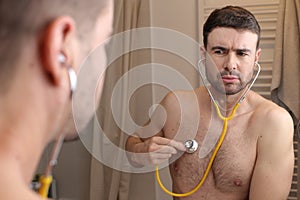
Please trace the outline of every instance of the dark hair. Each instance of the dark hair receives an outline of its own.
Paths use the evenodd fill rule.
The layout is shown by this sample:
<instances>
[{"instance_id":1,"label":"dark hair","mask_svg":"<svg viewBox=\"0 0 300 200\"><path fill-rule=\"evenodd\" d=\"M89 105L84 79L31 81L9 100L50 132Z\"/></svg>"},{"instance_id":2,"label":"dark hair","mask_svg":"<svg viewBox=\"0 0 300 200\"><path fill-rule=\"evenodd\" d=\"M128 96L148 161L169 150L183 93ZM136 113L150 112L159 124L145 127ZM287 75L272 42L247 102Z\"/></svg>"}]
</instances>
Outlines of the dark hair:
<instances>
[{"instance_id":1,"label":"dark hair","mask_svg":"<svg viewBox=\"0 0 300 200\"><path fill-rule=\"evenodd\" d=\"M210 15L206 21L203 27L203 42L206 49L207 45L207 39L210 32L214 29L218 27L222 27L233 28L239 30L247 30L252 32L258 35L257 48L259 47L261 29L255 17L252 13L245 9L241 7L235 6L226 6L226 7L219 9L214 10Z\"/></svg>"}]
</instances>

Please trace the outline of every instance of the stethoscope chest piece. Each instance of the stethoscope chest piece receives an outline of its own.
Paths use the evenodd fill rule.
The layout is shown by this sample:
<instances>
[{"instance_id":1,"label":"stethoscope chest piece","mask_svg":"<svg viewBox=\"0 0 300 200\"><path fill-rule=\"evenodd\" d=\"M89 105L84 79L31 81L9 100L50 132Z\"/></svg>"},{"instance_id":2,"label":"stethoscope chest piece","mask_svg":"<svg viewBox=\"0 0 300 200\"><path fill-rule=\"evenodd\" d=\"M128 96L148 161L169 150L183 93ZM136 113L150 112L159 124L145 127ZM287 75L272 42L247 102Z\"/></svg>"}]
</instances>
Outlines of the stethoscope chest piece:
<instances>
[{"instance_id":1,"label":"stethoscope chest piece","mask_svg":"<svg viewBox=\"0 0 300 200\"><path fill-rule=\"evenodd\" d=\"M187 140L186 142L185 140L184 146L185 144L186 152L189 153L195 153L193 152L197 151L198 147L198 142L195 140Z\"/></svg>"}]
</instances>

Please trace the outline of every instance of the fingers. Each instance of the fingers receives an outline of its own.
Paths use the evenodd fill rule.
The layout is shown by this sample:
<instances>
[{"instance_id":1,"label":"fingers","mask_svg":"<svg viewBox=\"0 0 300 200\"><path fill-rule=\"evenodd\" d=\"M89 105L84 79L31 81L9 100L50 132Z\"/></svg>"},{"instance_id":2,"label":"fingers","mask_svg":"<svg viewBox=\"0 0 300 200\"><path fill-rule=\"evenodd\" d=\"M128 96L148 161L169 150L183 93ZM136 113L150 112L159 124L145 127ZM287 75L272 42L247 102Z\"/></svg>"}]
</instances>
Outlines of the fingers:
<instances>
[{"instance_id":1,"label":"fingers","mask_svg":"<svg viewBox=\"0 0 300 200\"><path fill-rule=\"evenodd\" d=\"M163 162L168 161L172 156L173 155L178 153L178 151L185 151L184 143L183 145L182 143L167 138L159 137L154 137L144 142L147 147L147 152L149 152L149 159L150 163L155 164L159 164Z\"/></svg>"},{"instance_id":2,"label":"fingers","mask_svg":"<svg viewBox=\"0 0 300 200\"><path fill-rule=\"evenodd\" d=\"M168 161L171 157L174 154L166 153L149 152L146 154L142 153L142 154L137 153L133 153L133 155L131 158L135 165L136 164L144 166L152 165L156 165L160 164L164 162L168 162Z\"/></svg>"},{"instance_id":3,"label":"fingers","mask_svg":"<svg viewBox=\"0 0 300 200\"><path fill-rule=\"evenodd\" d=\"M149 151L151 152L160 153L165 154L163 153L168 154L176 154L177 152L176 148L172 147L173 146L161 145L156 145L156 148L153 148L154 151Z\"/></svg>"},{"instance_id":4,"label":"fingers","mask_svg":"<svg viewBox=\"0 0 300 200\"><path fill-rule=\"evenodd\" d=\"M170 159L173 154L169 153L163 153L159 152L161 153L155 152L150 152L149 155L150 159L150 163L156 165L161 163L166 162Z\"/></svg>"},{"instance_id":5,"label":"fingers","mask_svg":"<svg viewBox=\"0 0 300 200\"><path fill-rule=\"evenodd\" d=\"M159 164L168 161L172 156L176 154L180 151L184 151L186 150L184 144L180 142L166 138L160 137L156 136L158 137L153 137L148 139L141 143L136 144L136 153L138 154L134 154L131 159L136 163L142 165L146 165ZM139 153L143 153L140 156Z\"/></svg>"},{"instance_id":6,"label":"fingers","mask_svg":"<svg viewBox=\"0 0 300 200\"><path fill-rule=\"evenodd\" d=\"M159 137L154 137L150 139L150 143L160 145L162 147L166 147L166 146L175 148L175 150L186 151L186 149L183 143L173 140L167 138ZM177 151L176 152L177 154Z\"/></svg>"},{"instance_id":7,"label":"fingers","mask_svg":"<svg viewBox=\"0 0 300 200\"><path fill-rule=\"evenodd\" d=\"M177 149L178 150L182 151L186 151L185 145L183 143L175 141L176 140L171 140L169 144L170 145Z\"/></svg>"}]
</instances>

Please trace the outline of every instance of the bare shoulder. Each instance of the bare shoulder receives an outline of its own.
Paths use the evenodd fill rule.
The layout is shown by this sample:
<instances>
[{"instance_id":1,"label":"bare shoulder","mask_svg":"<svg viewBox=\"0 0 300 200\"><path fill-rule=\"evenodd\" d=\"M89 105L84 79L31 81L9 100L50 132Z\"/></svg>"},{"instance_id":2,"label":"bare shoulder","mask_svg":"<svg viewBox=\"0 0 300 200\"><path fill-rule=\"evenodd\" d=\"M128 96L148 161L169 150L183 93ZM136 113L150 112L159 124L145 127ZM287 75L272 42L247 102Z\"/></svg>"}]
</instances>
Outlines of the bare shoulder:
<instances>
[{"instance_id":1,"label":"bare shoulder","mask_svg":"<svg viewBox=\"0 0 300 200\"><path fill-rule=\"evenodd\" d=\"M292 140L293 136L293 121L291 116L285 109L281 107L269 100L265 99L258 95L254 98L257 98L255 105L255 109L254 111L253 118L256 121L260 131L260 136L277 138L281 138L285 140Z\"/></svg>"},{"instance_id":2,"label":"bare shoulder","mask_svg":"<svg viewBox=\"0 0 300 200\"><path fill-rule=\"evenodd\" d=\"M178 104L178 101L190 101L195 100L196 97L197 99L197 94L199 91L199 89L195 89L197 90L177 90L168 92L166 96L164 98L162 102L167 103L175 103L177 101Z\"/></svg>"},{"instance_id":3,"label":"bare shoulder","mask_svg":"<svg viewBox=\"0 0 300 200\"><path fill-rule=\"evenodd\" d=\"M293 126L293 122L291 116L285 109L281 107L269 100L262 98L264 97L259 97L258 104L256 105L255 112L255 116L260 118L263 122L268 122L270 125L278 127L283 126L283 127L288 126Z\"/></svg>"},{"instance_id":4,"label":"bare shoulder","mask_svg":"<svg viewBox=\"0 0 300 200\"><path fill-rule=\"evenodd\" d=\"M176 90L178 91L173 91L168 93L163 100L162 99L161 105L165 107L165 109L169 110L170 111L174 111L179 112L185 109L188 109L193 108L193 109L197 108L198 105L197 90L183 91L185 90Z\"/></svg>"},{"instance_id":5,"label":"bare shoulder","mask_svg":"<svg viewBox=\"0 0 300 200\"><path fill-rule=\"evenodd\" d=\"M186 130L191 127L196 128L198 127L199 113L199 105L197 95L195 91L173 91L168 93L165 97L161 103L165 110L167 115L167 119L164 125L163 131L166 137L171 137L175 134L182 129L181 128Z\"/></svg>"}]
</instances>

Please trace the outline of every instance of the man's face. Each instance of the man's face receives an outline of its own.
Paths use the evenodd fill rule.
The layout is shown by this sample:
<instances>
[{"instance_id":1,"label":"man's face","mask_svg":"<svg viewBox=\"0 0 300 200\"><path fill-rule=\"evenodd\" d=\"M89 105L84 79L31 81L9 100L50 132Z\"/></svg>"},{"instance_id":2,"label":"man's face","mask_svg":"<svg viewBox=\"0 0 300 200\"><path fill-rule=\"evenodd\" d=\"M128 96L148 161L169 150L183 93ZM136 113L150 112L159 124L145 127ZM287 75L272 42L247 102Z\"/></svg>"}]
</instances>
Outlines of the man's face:
<instances>
[{"instance_id":1,"label":"man's face","mask_svg":"<svg viewBox=\"0 0 300 200\"><path fill-rule=\"evenodd\" d=\"M103 85L104 74L106 66L106 55L104 47L112 31L113 11L113 5L111 0L109 4L99 16L97 21L94 27L89 34L89 38L85 40L78 43L78 52L77 57L78 66L77 73L78 77L77 88L73 96L72 103L73 108L71 113L74 117L70 116L65 128L64 132L66 140L71 140L77 138L77 131L82 131L88 123L92 117L96 110L102 93ZM83 51L80 49L86 49ZM90 52L90 54L86 53Z\"/></svg>"},{"instance_id":2,"label":"man's face","mask_svg":"<svg viewBox=\"0 0 300 200\"><path fill-rule=\"evenodd\" d=\"M216 90L223 93L224 93L224 89L227 95L232 95L237 93L244 89L251 80L255 66L254 62L257 61L260 55L260 48L258 51L256 48L258 37L256 34L246 30L236 30L232 28L215 28L208 36L207 42L207 46L206 50L208 54L206 64L207 77L209 81ZM215 65L218 71L214 70Z\"/></svg>"}]
</instances>

